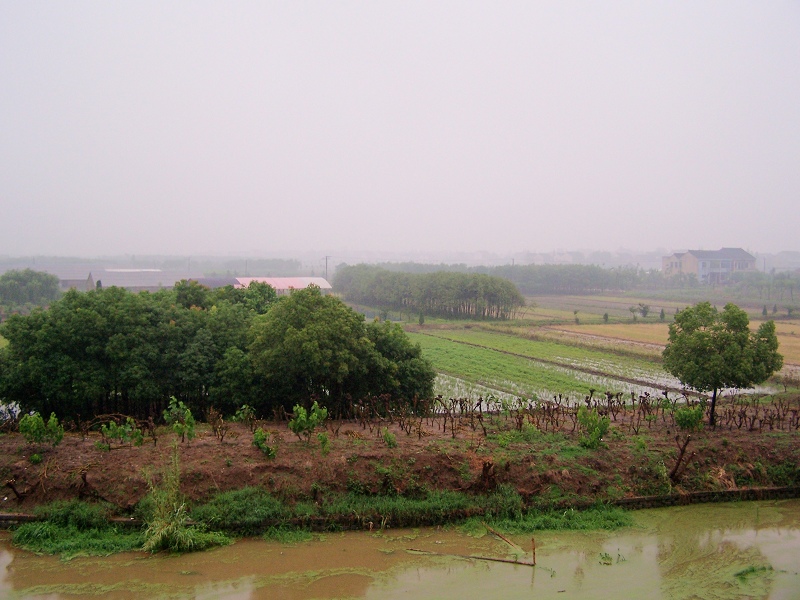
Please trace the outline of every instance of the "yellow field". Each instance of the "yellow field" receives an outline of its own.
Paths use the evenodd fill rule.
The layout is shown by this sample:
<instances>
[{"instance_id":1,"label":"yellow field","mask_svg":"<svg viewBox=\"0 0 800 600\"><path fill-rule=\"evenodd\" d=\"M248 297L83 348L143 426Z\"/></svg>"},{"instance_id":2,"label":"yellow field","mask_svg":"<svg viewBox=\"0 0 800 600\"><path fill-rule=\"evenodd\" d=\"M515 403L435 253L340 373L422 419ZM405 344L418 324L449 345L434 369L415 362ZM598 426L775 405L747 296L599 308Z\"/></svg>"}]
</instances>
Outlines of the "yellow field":
<instances>
[{"instance_id":1,"label":"yellow field","mask_svg":"<svg viewBox=\"0 0 800 600\"><path fill-rule=\"evenodd\" d=\"M583 334L594 335L616 339L643 343L665 345L668 339L668 323L632 323L630 324L611 324L559 325L557 329Z\"/></svg>"},{"instance_id":2,"label":"yellow field","mask_svg":"<svg viewBox=\"0 0 800 600\"><path fill-rule=\"evenodd\" d=\"M596 336L617 340L651 344L665 345L668 340L668 323L631 323L629 324L590 324L582 325L566 324L548 328L554 330L567 331L572 333ZM781 321L776 323L776 331L779 343L779 351L784 357L784 362L788 365L800 365L800 321ZM755 331L760 325L761 321L752 321L749 326Z\"/></svg>"}]
</instances>

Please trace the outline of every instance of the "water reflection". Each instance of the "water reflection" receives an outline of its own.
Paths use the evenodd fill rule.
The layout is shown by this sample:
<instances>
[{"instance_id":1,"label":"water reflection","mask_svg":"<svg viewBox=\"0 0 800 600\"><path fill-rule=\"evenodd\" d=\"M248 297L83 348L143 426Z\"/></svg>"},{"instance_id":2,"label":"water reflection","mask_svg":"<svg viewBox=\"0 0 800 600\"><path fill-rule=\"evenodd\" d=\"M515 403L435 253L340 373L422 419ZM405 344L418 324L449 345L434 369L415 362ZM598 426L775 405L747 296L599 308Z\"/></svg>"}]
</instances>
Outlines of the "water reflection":
<instances>
[{"instance_id":1,"label":"water reflection","mask_svg":"<svg viewBox=\"0 0 800 600\"><path fill-rule=\"evenodd\" d=\"M411 593L415 600L481 598L775 598L797 598L800 587L800 501L705 505L635 512L636 527L616 532L553 532L536 534L537 567L488 562L454 555L510 556L507 544L492 537L473 538L453 531L434 530L336 534L292 547L252 539L204 553L175 557L128 554L105 558L79 558L65 563L54 557L40 557L11 548L8 534L0 534L0 598L180 598L219 599L406 598ZM514 542L529 549L530 536L514 536ZM409 553L407 548L416 548L426 553ZM736 574L749 569L749 574L737 578Z\"/></svg>"}]
</instances>

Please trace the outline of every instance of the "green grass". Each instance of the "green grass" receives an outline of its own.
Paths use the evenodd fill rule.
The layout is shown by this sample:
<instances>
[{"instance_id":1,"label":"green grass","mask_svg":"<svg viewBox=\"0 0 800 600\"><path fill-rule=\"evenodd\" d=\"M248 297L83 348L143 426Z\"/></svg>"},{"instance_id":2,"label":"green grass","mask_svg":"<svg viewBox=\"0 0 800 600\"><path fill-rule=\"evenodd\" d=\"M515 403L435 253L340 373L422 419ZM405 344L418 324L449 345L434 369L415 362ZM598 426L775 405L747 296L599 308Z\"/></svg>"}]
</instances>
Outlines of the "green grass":
<instances>
[{"instance_id":1,"label":"green grass","mask_svg":"<svg viewBox=\"0 0 800 600\"><path fill-rule=\"evenodd\" d=\"M633 525L633 520L629 512L617 507L598 505L584 510L569 509L565 510L531 510L520 517L515 519L504 518L491 520L491 525L498 530L512 534L522 534L545 530L555 531L574 530L611 530Z\"/></svg>"},{"instance_id":2,"label":"green grass","mask_svg":"<svg viewBox=\"0 0 800 600\"><path fill-rule=\"evenodd\" d=\"M107 506L86 503L75 500L67 502L58 502L39 507L33 512L39 517L46 520L22 524L13 533L13 543L22 548L40 554L57 554L67 560L77 556L99 555L101 556L126 551L140 550L143 543L143 532L109 524L108 517L110 512Z\"/></svg>"},{"instance_id":3,"label":"green grass","mask_svg":"<svg viewBox=\"0 0 800 600\"><path fill-rule=\"evenodd\" d=\"M195 520L214 530L222 530L241 535L254 535L262 533L275 521L289 516L289 511L279 500L262 488L248 487L240 490L225 492L216 496L208 503L193 509L191 516Z\"/></svg>"}]
</instances>

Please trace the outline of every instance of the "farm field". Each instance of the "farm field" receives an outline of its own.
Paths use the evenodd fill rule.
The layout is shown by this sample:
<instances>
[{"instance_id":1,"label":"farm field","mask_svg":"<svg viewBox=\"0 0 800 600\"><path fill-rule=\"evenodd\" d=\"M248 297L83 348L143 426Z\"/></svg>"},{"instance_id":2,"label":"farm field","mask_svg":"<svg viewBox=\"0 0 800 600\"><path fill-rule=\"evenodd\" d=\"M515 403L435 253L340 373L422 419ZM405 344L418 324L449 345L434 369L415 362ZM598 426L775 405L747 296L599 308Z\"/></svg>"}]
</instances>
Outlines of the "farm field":
<instances>
[{"instance_id":1,"label":"farm field","mask_svg":"<svg viewBox=\"0 0 800 600\"><path fill-rule=\"evenodd\" d=\"M666 387L679 391L681 384L660 368L661 354L668 339L669 322L677 309L687 306L685 301L658 301L643 297L608 296L550 296L532 299L535 305L527 307L511 322L474 322L431 320L425 325L407 324L406 329L440 374L437 383L437 393L456 396L495 395L552 397L556 393L580 399L591 390L640 394L645 392L660 393ZM800 380L800 320L776 320L776 330L785 365L780 374L780 381ZM650 313L645 320L639 315L634 323L629 308L641 302L650 305ZM756 389L760 393L774 393L778 388L775 383L768 382ZM759 311L758 315L751 314L751 327L754 331L764 320ZM662 307L665 312L665 322L659 320ZM610 315L607 324L603 318L605 312Z\"/></svg>"},{"instance_id":2,"label":"farm field","mask_svg":"<svg viewBox=\"0 0 800 600\"><path fill-rule=\"evenodd\" d=\"M550 342L536 341L492 332L451 329L437 329L430 333L410 332L411 340L422 347L424 355L431 360L436 370L446 376L438 381L437 394L452 395L460 389L470 390L470 386L479 386L480 391L530 398L534 397L545 398L561 394L577 400L589 395L591 390L640 394L644 393L659 394L665 386L675 390L681 389L680 383L663 371L658 364L627 356Z\"/></svg>"}]
</instances>

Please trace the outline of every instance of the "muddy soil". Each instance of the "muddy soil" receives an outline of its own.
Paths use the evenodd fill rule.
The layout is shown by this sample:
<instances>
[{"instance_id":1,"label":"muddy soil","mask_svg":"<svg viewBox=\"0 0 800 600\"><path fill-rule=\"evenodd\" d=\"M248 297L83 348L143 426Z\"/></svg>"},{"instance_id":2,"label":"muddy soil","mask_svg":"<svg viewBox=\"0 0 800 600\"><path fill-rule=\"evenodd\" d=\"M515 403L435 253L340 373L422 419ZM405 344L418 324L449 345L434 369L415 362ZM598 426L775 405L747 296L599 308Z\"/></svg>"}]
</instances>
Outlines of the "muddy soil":
<instances>
[{"instance_id":1,"label":"muddy soil","mask_svg":"<svg viewBox=\"0 0 800 600\"><path fill-rule=\"evenodd\" d=\"M194 502L203 502L218 492L259 485L286 501L313 500L327 493L402 494L416 497L428 490L443 489L482 494L502 484L513 486L530 505L564 504L661 494L800 484L800 434L796 431L750 431L720 427L694 434L685 454L686 467L670 480L684 436L662 418L642 426L636 434L626 422L614 421L601 449L588 450L579 446L580 434L568 423L561 425L560 436L530 434L522 441L512 419L497 416L487 420L488 437L480 427L460 426L454 438L441 419L425 419L420 431L407 434L395 423L329 422L330 451L325 455L316 436L308 443L290 432L285 422L261 423L278 451L271 460L253 445L253 433L243 425L234 422L221 442L206 425L198 425L196 439L181 444L167 427L159 429L156 443L149 437L141 447L113 445L111 451L98 450L99 434L67 433L58 447L29 446L19 434L0 434L0 512L28 512L36 505L59 499L101 499L116 505L121 513L130 512L148 492L147 476L159 476L177 444L180 460L183 492ZM397 446L389 448L384 431L396 437ZM33 453L42 456L38 465L30 461Z\"/></svg>"}]
</instances>

